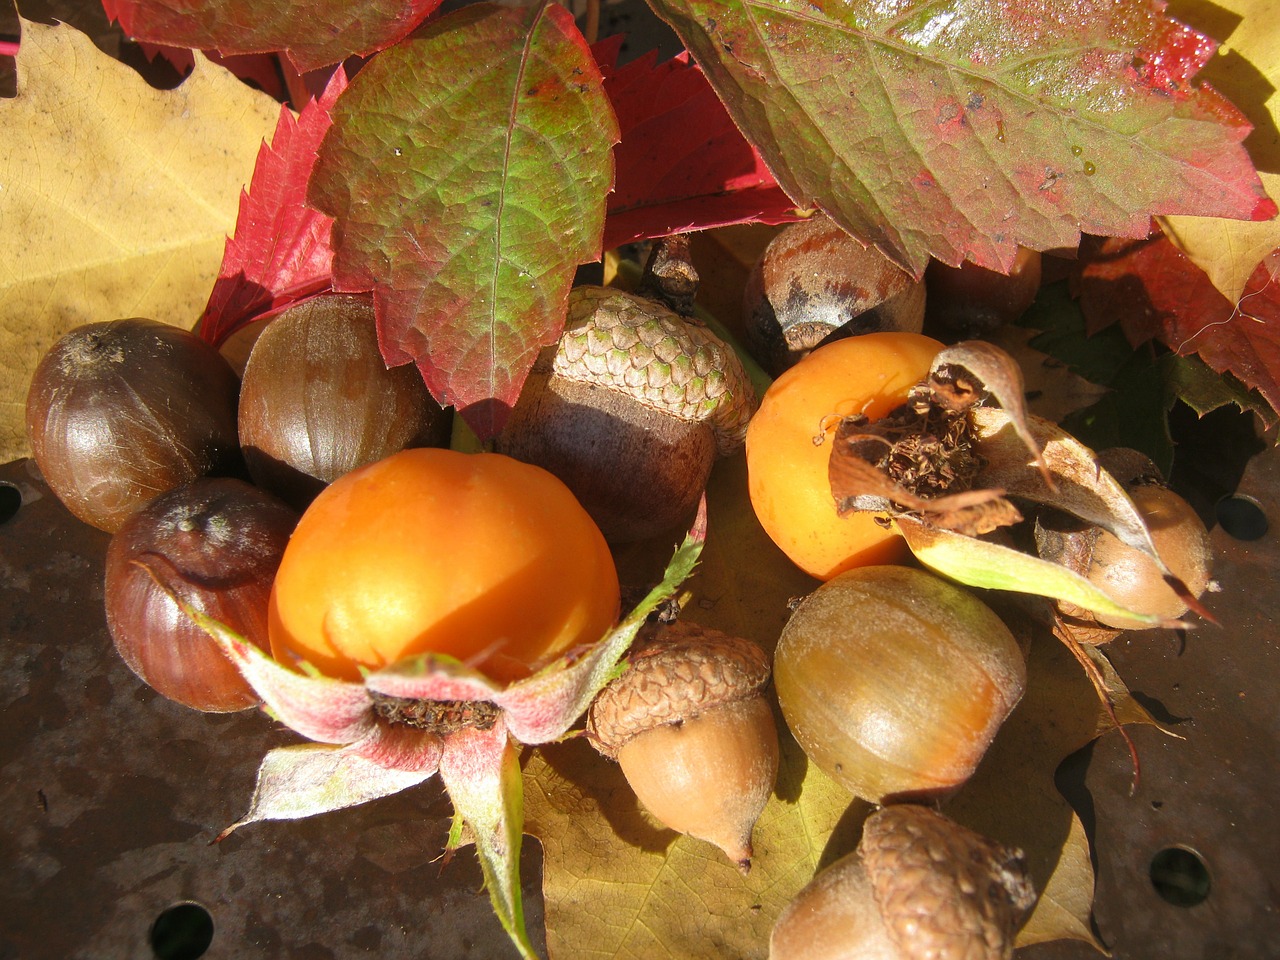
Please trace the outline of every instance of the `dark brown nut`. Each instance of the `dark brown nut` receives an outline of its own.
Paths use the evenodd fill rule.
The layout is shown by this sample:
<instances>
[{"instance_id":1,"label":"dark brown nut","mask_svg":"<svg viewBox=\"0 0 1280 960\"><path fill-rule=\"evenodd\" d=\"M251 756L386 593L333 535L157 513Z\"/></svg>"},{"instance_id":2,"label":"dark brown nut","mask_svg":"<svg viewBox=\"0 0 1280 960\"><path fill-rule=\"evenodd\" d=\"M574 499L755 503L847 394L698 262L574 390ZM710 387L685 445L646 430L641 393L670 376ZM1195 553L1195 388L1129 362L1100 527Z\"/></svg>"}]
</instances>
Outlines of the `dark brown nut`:
<instances>
[{"instance_id":1,"label":"dark brown nut","mask_svg":"<svg viewBox=\"0 0 1280 960\"><path fill-rule=\"evenodd\" d=\"M824 216L788 225L772 240L750 274L744 294L743 314L748 348L766 370L776 376L826 340L864 333L887 331L921 332L925 310L925 287L873 247L862 244Z\"/></svg>"},{"instance_id":2,"label":"dark brown nut","mask_svg":"<svg viewBox=\"0 0 1280 960\"><path fill-rule=\"evenodd\" d=\"M679 622L669 626L657 642L633 655L629 669L598 696L588 715L588 731L599 752L618 761L642 805L666 827L718 845L744 872L751 864L753 827L773 791L779 763L779 747L771 709L761 694L769 676L768 656L754 644L713 630Z\"/></svg>"},{"instance_id":3,"label":"dark brown nut","mask_svg":"<svg viewBox=\"0 0 1280 960\"><path fill-rule=\"evenodd\" d=\"M105 589L107 624L118 652L135 674L167 698L205 712L229 712L257 705L259 698L211 638L182 610L175 597L227 626L261 648L267 650L267 614L272 583L298 514L268 493L234 478L201 478L160 495L126 520L110 541L106 557Z\"/></svg>"},{"instance_id":4,"label":"dark brown nut","mask_svg":"<svg viewBox=\"0 0 1280 960\"><path fill-rule=\"evenodd\" d=\"M1020 246L1009 274L979 267L968 260L955 268L934 260L930 263L925 273L928 301L926 319L968 337L981 337L1018 320L1034 302L1041 283L1042 255L1037 251Z\"/></svg>"},{"instance_id":5,"label":"dark brown nut","mask_svg":"<svg viewBox=\"0 0 1280 960\"><path fill-rule=\"evenodd\" d=\"M668 531L690 518L702 493L717 455L734 451L743 441L747 422L756 408L755 392L736 354L704 326L683 318L654 301L611 288L579 287L571 293L566 329L557 346L542 352L496 445L497 451L545 468L566 483L612 543L630 542Z\"/></svg>"},{"instance_id":6,"label":"dark brown nut","mask_svg":"<svg viewBox=\"0 0 1280 960\"><path fill-rule=\"evenodd\" d=\"M256 482L301 510L327 485L347 472L410 447L448 445L451 420L431 396L413 365L388 369L379 350L372 299L365 296L329 294L302 301L271 320L254 343L245 368L239 408L239 434L248 470Z\"/></svg>"},{"instance_id":7,"label":"dark brown nut","mask_svg":"<svg viewBox=\"0 0 1280 960\"><path fill-rule=\"evenodd\" d=\"M58 341L38 364L27 395L26 426L36 462L52 490L75 516L96 527L113 533L132 513L156 495L199 476L242 473L235 418L239 382L228 364L213 347L188 331L147 319L135 318L82 325Z\"/></svg>"}]
</instances>

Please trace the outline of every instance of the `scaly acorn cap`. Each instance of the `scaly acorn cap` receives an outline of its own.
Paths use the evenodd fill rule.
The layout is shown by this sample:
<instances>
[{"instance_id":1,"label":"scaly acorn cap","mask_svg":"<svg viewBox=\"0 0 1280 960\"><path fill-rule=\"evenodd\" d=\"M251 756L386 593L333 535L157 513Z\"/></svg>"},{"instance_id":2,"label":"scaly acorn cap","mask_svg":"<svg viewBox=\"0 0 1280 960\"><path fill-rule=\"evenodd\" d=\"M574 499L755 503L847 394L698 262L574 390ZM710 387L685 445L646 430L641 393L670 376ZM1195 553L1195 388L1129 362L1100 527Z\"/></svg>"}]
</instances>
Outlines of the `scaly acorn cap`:
<instances>
[{"instance_id":1,"label":"scaly acorn cap","mask_svg":"<svg viewBox=\"0 0 1280 960\"><path fill-rule=\"evenodd\" d=\"M757 696L770 677L770 659L756 644L701 625L679 621L666 625L654 643L632 655L629 669L605 688L592 704L586 727L597 750L612 760L629 740L651 728L687 721L716 706Z\"/></svg>"},{"instance_id":2,"label":"scaly acorn cap","mask_svg":"<svg viewBox=\"0 0 1280 960\"><path fill-rule=\"evenodd\" d=\"M619 391L680 421L704 422L712 429L721 455L733 452L744 441L747 424L757 405L756 393L736 353L708 329L685 319L658 302L613 288L582 286L571 291L565 329L555 353L552 370L559 377Z\"/></svg>"},{"instance_id":3,"label":"scaly acorn cap","mask_svg":"<svg viewBox=\"0 0 1280 960\"><path fill-rule=\"evenodd\" d=\"M884 808L867 819L858 851L872 885L873 895L892 940L909 960L1007 960L1012 956L1016 932L1037 898L1020 851L1004 846L963 827L932 809L910 805L895 805Z\"/></svg>"}]
</instances>

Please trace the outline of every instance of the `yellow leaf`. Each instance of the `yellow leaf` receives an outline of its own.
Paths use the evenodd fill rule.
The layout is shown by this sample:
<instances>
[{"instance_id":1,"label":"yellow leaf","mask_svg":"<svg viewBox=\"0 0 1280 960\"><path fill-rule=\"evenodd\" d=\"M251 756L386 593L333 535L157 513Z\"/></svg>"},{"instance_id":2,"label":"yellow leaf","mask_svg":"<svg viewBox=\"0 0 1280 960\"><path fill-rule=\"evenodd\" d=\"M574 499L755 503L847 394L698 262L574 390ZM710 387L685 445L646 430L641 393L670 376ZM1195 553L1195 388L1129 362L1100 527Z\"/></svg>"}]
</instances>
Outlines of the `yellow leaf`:
<instances>
[{"instance_id":1,"label":"yellow leaf","mask_svg":"<svg viewBox=\"0 0 1280 960\"><path fill-rule=\"evenodd\" d=\"M0 125L5 139L0 165L0 463L29 453L22 420L27 387L38 358L66 331L87 322L140 315L190 328L205 304L221 261L225 238L234 227L241 189L250 177L261 141L273 133L280 105L197 55L194 74L173 91L154 90L129 68L99 52L84 35L70 28L23 21L17 68L17 97L0 102Z\"/></svg>"},{"instance_id":2,"label":"yellow leaf","mask_svg":"<svg viewBox=\"0 0 1280 960\"><path fill-rule=\"evenodd\" d=\"M1268 195L1280 203L1280 18L1275 15L1274 0L1181 0L1170 5L1172 15L1225 42L1197 79L1211 84L1248 115L1255 128L1246 143ZM1280 247L1280 218L1260 223L1210 218L1171 217L1160 220L1166 233L1209 276L1215 287L1233 302L1238 301L1250 276L1266 255Z\"/></svg>"}]
</instances>

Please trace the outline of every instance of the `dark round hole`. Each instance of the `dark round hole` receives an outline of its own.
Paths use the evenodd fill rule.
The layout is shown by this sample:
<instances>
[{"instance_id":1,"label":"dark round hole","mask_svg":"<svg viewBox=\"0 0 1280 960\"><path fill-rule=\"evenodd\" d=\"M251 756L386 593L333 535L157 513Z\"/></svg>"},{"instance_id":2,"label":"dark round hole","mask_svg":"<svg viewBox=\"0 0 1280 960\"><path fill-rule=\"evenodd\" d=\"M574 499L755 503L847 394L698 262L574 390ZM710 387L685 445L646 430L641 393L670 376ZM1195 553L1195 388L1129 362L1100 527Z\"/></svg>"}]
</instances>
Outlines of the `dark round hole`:
<instances>
[{"instance_id":1,"label":"dark round hole","mask_svg":"<svg viewBox=\"0 0 1280 960\"><path fill-rule=\"evenodd\" d=\"M0 523L5 523L14 517L18 512L22 503L21 493L17 487L6 483L0 483Z\"/></svg>"},{"instance_id":2,"label":"dark round hole","mask_svg":"<svg viewBox=\"0 0 1280 960\"><path fill-rule=\"evenodd\" d=\"M1201 903L1208 897L1210 889L1210 879L1207 867L1197 854L1183 847L1173 847L1162 850L1153 857L1150 867L1150 879L1158 894L1166 901L1177 906L1189 907Z\"/></svg>"},{"instance_id":3,"label":"dark round hole","mask_svg":"<svg viewBox=\"0 0 1280 960\"><path fill-rule=\"evenodd\" d=\"M1268 518L1260 505L1253 498L1237 495L1230 495L1217 502L1215 509L1217 521L1226 533L1235 539L1249 541L1260 539L1268 532L1269 526Z\"/></svg>"},{"instance_id":4,"label":"dark round hole","mask_svg":"<svg viewBox=\"0 0 1280 960\"><path fill-rule=\"evenodd\" d=\"M155 957L159 960L195 960L204 955L213 941L214 927L211 915L203 906L195 903L180 903L165 910L157 917L151 928L150 941Z\"/></svg>"}]
</instances>

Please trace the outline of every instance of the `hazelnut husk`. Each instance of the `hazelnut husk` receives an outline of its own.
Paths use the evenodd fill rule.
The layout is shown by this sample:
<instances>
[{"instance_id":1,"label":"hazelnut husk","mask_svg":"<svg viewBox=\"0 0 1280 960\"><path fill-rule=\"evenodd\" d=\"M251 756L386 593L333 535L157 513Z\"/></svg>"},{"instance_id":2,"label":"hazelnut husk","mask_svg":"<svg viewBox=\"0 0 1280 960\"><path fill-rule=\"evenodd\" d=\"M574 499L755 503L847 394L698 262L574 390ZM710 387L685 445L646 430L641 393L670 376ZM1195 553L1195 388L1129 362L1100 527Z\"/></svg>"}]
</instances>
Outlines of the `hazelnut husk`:
<instances>
[{"instance_id":1,"label":"hazelnut husk","mask_svg":"<svg viewBox=\"0 0 1280 960\"><path fill-rule=\"evenodd\" d=\"M137 509L158 494L201 475L239 475L243 470L237 439L236 412L239 381L228 364L213 347L189 331L142 317L84 324L65 335L41 359L33 375L26 401L26 427L36 462L53 492L78 519L112 533Z\"/></svg>"},{"instance_id":2,"label":"hazelnut husk","mask_svg":"<svg viewBox=\"0 0 1280 960\"><path fill-rule=\"evenodd\" d=\"M447 446L451 427L450 417L430 395L419 372L411 365L388 368L380 353L372 298L364 295L325 294L302 301L281 312L257 335L244 370L238 417L240 441L248 469L255 482L302 510L326 485L347 472L410 447Z\"/></svg>"},{"instance_id":3,"label":"hazelnut husk","mask_svg":"<svg viewBox=\"0 0 1280 960\"><path fill-rule=\"evenodd\" d=\"M749 275L743 301L747 347L760 364L775 377L828 339L873 332L894 331L921 332L925 310L925 284L908 274L872 246L861 243L823 215L785 226L771 241Z\"/></svg>"},{"instance_id":4,"label":"hazelnut husk","mask_svg":"<svg viewBox=\"0 0 1280 960\"><path fill-rule=\"evenodd\" d=\"M656 301L616 289L588 286L571 291L565 331L557 345L541 353L496 444L497 451L547 469L567 484L612 544L636 541L671 530L692 516L716 458L740 447L757 398L746 373L732 349L701 324L681 317Z\"/></svg>"},{"instance_id":5,"label":"hazelnut husk","mask_svg":"<svg viewBox=\"0 0 1280 960\"><path fill-rule=\"evenodd\" d=\"M761 693L769 678L768 656L752 642L680 621L667 626L657 640L632 655L628 670L602 691L589 710L587 732L599 752L618 762L642 805L663 824L676 831L715 844L744 872L750 868L754 825L773 791L779 764L779 745L771 708Z\"/></svg>"},{"instance_id":6,"label":"hazelnut husk","mask_svg":"<svg viewBox=\"0 0 1280 960\"><path fill-rule=\"evenodd\" d=\"M913 805L895 805L880 810L867 819L858 849L825 869L782 911L771 933L769 960L1008 960L1013 954L1016 934L1037 899L1021 851L998 844L960 825L932 809Z\"/></svg>"},{"instance_id":7,"label":"hazelnut husk","mask_svg":"<svg viewBox=\"0 0 1280 960\"><path fill-rule=\"evenodd\" d=\"M275 496L234 478L199 478L158 496L127 519L108 544L105 566L105 609L108 628L119 655L136 675L165 697L204 712L230 712L254 706L260 699L219 647L189 616L178 601L218 620L263 650L268 650L267 627L269 600L274 577L298 515Z\"/></svg>"}]
</instances>

